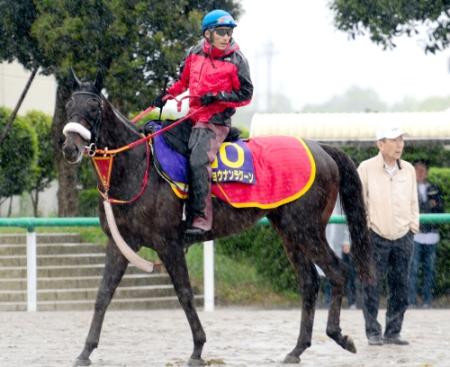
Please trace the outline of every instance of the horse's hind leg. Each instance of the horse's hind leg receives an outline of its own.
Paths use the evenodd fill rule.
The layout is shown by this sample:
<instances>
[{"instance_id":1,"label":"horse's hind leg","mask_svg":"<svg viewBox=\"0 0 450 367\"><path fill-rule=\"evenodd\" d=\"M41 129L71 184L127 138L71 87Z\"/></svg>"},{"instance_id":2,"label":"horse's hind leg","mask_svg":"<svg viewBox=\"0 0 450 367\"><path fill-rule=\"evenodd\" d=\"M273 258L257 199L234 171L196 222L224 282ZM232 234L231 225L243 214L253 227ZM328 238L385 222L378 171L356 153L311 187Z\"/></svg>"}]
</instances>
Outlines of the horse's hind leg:
<instances>
[{"instance_id":1,"label":"horse's hind leg","mask_svg":"<svg viewBox=\"0 0 450 367\"><path fill-rule=\"evenodd\" d=\"M102 280L97 295L95 305L95 309L89 332L83 350L76 360L73 366L88 366L92 363L89 358L91 353L98 345L102 326L106 310L111 301L112 297L126 270L128 262L116 247L112 240L110 240L107 247L106 254L106 261Z\"/></svg>"},{"instance_id":2,"label":"horse's hind leg","mask_svg":"<svg viewBox=\"0 0 450 367\"><path fill-rule=\"evenodd\" d=\"M346 276L346 270L342 262L330 248L324 236L322 237L321 243L323 250L319 252L321 255L314 259L315 263L322 269L329 280L332 288L332 293L330 305L328 313L327 327L326 332L329 337L336 341L336 343L345 349L353 353L356 353L356 348L352 339L346 335L342 335L342 331L340 327L340 315Z\"/></svg>"},{"instance_id":3,"label":"horse's hind leg","mask_svg":"<svg viewBox=\"0 0 450 367\"><path fill-rule=\"evenodd\" d=\"M302 253L298 251L297 247L293 248L286 244L286 249L290 261L296 270L301 290L303 294L302 308L300 328L299 336L295 347L284 359L283 363L300 363L300 356L307 348L311 346L312 333L315 314L315 307L319 289L319 278L313 263L305 257Z\"/></svg>"},{"instance_id":4,"label":"horse's hind leg","mask_svg":"<svg viewBox=\"0 0 450 367\"><path fill-rule=\"evenodd\" d=\"M193 291L190 282L184 251L181 245L177 242L167 243L166 250L164 253L158 253L166 268L171 278L180 303L185 313L189 323L193 337L194 347L193 352L188 363L191 366L202 366L206 364L201 357L203 347L206 341L206 336L195 308Z\"/></svg>"}]
</instances>

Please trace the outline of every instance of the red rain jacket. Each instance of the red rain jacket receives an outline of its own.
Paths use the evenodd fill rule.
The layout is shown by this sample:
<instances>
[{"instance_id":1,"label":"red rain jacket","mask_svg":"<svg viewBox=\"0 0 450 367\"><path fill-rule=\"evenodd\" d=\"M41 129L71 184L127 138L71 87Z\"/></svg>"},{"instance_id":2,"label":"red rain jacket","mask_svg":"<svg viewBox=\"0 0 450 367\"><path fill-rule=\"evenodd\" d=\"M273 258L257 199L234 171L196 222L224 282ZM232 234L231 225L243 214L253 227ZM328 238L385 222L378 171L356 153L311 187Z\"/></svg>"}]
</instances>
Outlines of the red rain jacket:
<instances>
[{"instance_id":1,"label":"red rain jacket","mask_svg":"<svg viewBox=\"0 0 450 367\"><path fill-rule=\"evenodd\" d=\"M191 96L200 97L210 92L218 96L218 101L207 106L192 117L194 121L231 125L231 117L235 112L235 108L249 104L253 93L253 89L247 60L239 49L239 45L232 41L227 49L223 51L211 46L205 39L190 49L187 56L181 66L179 79L172 86L168 88L167 93L176 96L188 89ZM197 111L201 106L199 98L190 98L190 113Z\"/></svg>"}]
</instances>

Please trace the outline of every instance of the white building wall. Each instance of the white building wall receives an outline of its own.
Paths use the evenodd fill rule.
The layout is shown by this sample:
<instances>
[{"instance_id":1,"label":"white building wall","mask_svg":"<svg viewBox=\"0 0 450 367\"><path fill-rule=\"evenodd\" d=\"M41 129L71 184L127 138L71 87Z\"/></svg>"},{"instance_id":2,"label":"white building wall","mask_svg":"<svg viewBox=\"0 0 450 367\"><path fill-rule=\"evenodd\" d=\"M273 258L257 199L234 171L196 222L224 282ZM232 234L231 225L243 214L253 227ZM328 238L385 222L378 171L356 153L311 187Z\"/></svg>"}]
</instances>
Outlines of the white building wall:
<instances>
[{"instance_id":1,"label":"white building wall","mask_svg":"<svg viewBox=\"0 0 450 367\"><path fill-rule=\"evenodd\" d=\"M39 110L49 114L53 114L54 110L56 95L56 82L54 77L49 77L37 74L35 77L19 111L19 114L24 114L28 111L33 110ZM0 63L0 105L13 109L15 106L30 76L30 72L26 71L19 63Z\"/></svg>"},{"instance_id":2,"label":"white building wall","mask_svg":"<svg viewBox=\"0 0 450 367\"><path fill-rule=\"evenodd\" d=\"M37 74L35 77L19 111L19 115L23 115L30 110L38 110L51 115L54 113L54 109L56 97L56 82L54 77L49 77ZM26 71L19 63L0 63L0 105L13 110L30 76L30 72ZM57 214L57 201L56 197L57 185L57 181L53 182L50 188L40 194L39 212L41 216L53 216ZM32 216L33 212L30 198L26 192L21 196L17 196L13 198L12 207L12 216ZM7 216L10 202L9 199L0 206L0 216Z\"/></svg>"},{"instance_id":3,"label":"white building wall","mask_svg":"<svg viewBox=\"0 0 450 367\"><path fill-rule=\"evenodd\" d=\"M57 215L58 206L57 203L57 191L58 185L56 180L54 180L49 188L40 193L39 197L38 216L43 217L53 217ZM25 192L21 195L12 197L11 217L28 217L33 216L33 208L31 200L28 193ZM5 217L9 215L10 199L9 197L0 207L0 217Z\"/></svg>"}]
</instances>

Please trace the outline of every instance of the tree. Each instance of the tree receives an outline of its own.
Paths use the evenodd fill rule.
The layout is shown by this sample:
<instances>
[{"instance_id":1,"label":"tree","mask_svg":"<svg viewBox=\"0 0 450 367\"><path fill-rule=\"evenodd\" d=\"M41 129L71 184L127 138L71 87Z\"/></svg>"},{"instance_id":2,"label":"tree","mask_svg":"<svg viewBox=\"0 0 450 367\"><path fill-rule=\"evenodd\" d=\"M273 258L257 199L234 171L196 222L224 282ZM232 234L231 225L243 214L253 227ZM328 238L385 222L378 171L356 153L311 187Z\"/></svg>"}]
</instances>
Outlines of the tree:
<instances>
[{"instance_id":1,"label":"tree","mask_svg":"<svg viewBox=\"0 0 450 367\"><path fill-rule=\"evenodd\" d=\"M306 105L302 112L357 112L380 111L387 111L387 106L380 98L376 92L370 89L363 89L355 86L348 89L344 94L335 96L324 103L317 105Z\"/></svg>"},{"instance_id":2,"label":"tree","mask_svg":"<svg viewBox=\"0 0 450 367\"><path fill-rule=\"evenodd\" d=\"M13 195L20 195L28 186L36 165L37 149L37 139L34 130L28 126L22 118L17 118L16 122L13 126L3 142L0 146L0 204ZM11 111L0 107L0 129L4 128L7 118Z\"/></svg>"},{"instance_id":3,"label":"tree","mask_svg":"<svg viewBox=\"0 0 450 367\"><path fill-rule=\"evenodd\" d=\"M408 0L382 0L376 1L354 0L332 0L330 7L334 13L336 26L339 29L349 33L352 37L368 32L372 41L386 48L395 47L394 38L403 35L412 36L421 33L426 36L425 45L425 51L434 52L448 48L450 41L448 35L450 31L450 3L446 1Z\"/></svg>"},{"instance_id":4,"label":"tree","mask_svg":"<svg viewBox=\"0 0 450 367\"><path fill-rule=\"evenodd\" d=\"M6 61L10 62L16 59L27 69L32 71L27 83L14 109L11 113L4 127L0 132L0 144L2 143L9 131L14 121L20 107L37 72L39 66L46 64L41 53L40 53L36 43L27 30L31 27L32 22L35 16L35 11L31 1L12 1L0 0L0 14L3 14L0 18L0 61Z\"/></svg>"},{"instance_id":5,"label":"tree","mask_svg":"<svg viewBox=\"0 0 450 367\"><path fill-rule=\"evenodd\" d=\"M0 133L0 144L2 144L13 124L19 110L31 85L34 78L37 73L37 68L35 68L30 75L26 84L18 100L14 109L7 120L5 125L3 129Z\"/></svg>"},{"instance_id":6,"label":"tree","mask_svg":"<svg viewBox=\"0 0 450 367\"><path fill-rule=\"evenodd\" d=\"M36 166L28 186L28 192L32 201L34 216L37 217L38 215L39 195L45 188L49 187L50 183L56 178L56 174L54 158L54 150L51 138L51 117L39 111L32 111L27 113L24 119L29 126L33 128L36 133L37 139L38 150Z\"/></svg>"},{"instance_id":7,"label":"tree","mask_svg":"<svg viewBox=\"0 0 450 367\"><path fill-rule=\"evenodd\" d=\"M444 97L439 97L429 97L423 100L418 100L411 97L407 97L391 106L390 111L399 111L403 112L408 111L443 111L450 108L450 96Z\"/></svg>"},{"instance_id":8,"label":"tree","mask_svg":"<svg viewBox=\"0 0 450 367\"><path fill-rule=\"evenodd\" d=\"M394 104L390 105L383 101L375 91L371 89L366 89L353 86L340 95L336 95L321 104L312 104L306 105L301 112L385 112L389 111L396 112L419 111L442 111L450 108L450 97L430 97L423 100L417 100L410 97L406 97L402 100Z\"/></svg>"},{"instance_id":9,"label":"tree","mask_svg":"<svg viewBox=\"0 0 450 367\"><path fill-rule=\"evenodd\" d=\"M174 77L185 50L199 38L201 18L206 11L218 7L229 10L237 16L241 10L236 0L215 1L201 0L185 0L176 2L164 0L103 1L99 0L79 1L68 0L24 1L12 2L0 0L0 49L5 49L0 54L0 61L16 59L29 70L35 65L39 66L42 73L54 75L58 83L56 103L52 129L59 184L59 216L76 215L78 199L74 185L77 179L77 170L63 162L60 150L63 139L61 133L66 116L65 105L71 93L72 83L68 73L71 66L85 79L93 80L98 72L105 83L108 96L114 105L125 112L137 111L146 107L154 95L160 91L166 77Z\"/></svg>"}]
</instances>

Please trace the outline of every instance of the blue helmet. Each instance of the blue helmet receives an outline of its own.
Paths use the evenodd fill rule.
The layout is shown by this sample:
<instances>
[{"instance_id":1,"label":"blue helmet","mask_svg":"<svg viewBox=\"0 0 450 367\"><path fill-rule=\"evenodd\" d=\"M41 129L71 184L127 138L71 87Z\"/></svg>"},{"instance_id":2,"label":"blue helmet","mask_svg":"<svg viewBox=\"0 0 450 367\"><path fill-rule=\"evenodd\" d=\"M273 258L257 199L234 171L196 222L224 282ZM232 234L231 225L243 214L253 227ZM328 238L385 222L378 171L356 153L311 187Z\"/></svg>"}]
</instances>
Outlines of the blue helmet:
<instances>
[{"instance_id":1,"label":"blue helmet","mask_svg":"<svg viewBox=\"0 0 450 367\"><path fill-rule=\"evenodd\" d=\"M226 11L217 9L210 12L205 15L202 21L202 34L208 29L214 28L222 26L227 27L231 27L233 28L237 26L237 24L231 15Z\"/></svg>"}]
</instances>

